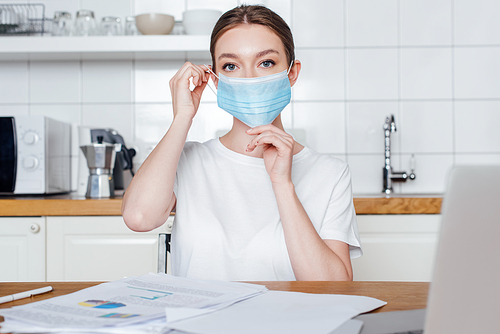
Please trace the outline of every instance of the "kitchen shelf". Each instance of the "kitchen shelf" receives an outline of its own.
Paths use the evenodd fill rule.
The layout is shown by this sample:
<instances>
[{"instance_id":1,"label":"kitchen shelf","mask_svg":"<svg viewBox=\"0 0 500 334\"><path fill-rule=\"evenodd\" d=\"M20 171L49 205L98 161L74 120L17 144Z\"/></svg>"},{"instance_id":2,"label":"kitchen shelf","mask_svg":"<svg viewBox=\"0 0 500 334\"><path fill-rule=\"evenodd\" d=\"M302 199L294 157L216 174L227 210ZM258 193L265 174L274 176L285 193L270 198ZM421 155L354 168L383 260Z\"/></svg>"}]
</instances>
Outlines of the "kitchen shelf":
<instances>
[{"instance_id":1,"label":"kitchen shelf","mask_svg":"<svg viewBox=\"0 0 500 334\"><path fill-rule=\"evenodd\" d=\"M185 58L188 51L196 57L204 58L209 56L209 46L210 36L206 35L149 35L147 36L97 36L81 37L73 36L69 37L33 36L0 37L0 61L15 60L68 60L91 59L178 59Z\"/></svg>"}]
</instances>

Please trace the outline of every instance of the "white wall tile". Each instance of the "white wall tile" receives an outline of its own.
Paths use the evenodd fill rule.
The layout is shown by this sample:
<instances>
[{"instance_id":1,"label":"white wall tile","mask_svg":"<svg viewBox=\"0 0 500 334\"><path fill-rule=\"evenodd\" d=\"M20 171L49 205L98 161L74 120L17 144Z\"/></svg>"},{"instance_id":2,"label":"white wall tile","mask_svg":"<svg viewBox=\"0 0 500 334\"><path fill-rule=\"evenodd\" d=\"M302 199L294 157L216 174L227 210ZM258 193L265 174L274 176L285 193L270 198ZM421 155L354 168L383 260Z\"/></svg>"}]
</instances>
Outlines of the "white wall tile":
<instances>
[{"instance_id":1,"label":"white wall tile","mask_svg":"<svg viewBox=\"0 0 500 334\"><path fill-rule=\"evenodd\" d=\"M173 119L172 104L135 104L135 140L147 143L157 144L166 133Z\"/></svg>"},{"instance_id":2,"label":"white wall tile","mask_svg":"<svg viewBox=\"0 0 500 334\"><path fill-rule=\"evenodd\" d=\"M182 61L166 61L160 60L142 61L135 61L135 102L170 102L172 101L169 83L170 79L175 75L184 62Z\"/></svg>"},{"instance_id":3,"label":"white wall tile","mask_svg":"<svg viewBox=\"0 0 500 334\"><path fill-rule=\"evenodd\" d=\"M306 47L335 47L344 46L344 0L318 0L306 1L302 0L300 1L293 1L292 13L293 17L293 31L295 43L297 48Z\"/></svg>"},{"instance_id":4,"label":"white wall tile","mask_svg":"<svg viewBox=\"0 0 500 334\"><path fill-rule=\"evenodd\" d=\"M351 0L346 2L347 10L347 39L346 44L349 46L394 46L398 44L398 34L397 30L398 26L397 0L374 1L372 0Z\"/></svg>"},{"instance_id":5,"label":"white wall tile","mask_svg":"<svg viewBox=\"0 0 500 334\"><path fill-rule=\"evenodd\" d=\"M401 49L401 99L433 99L446 98L450 99L452 96L452 49L451 48L415 48Z\"/></svg>"},{"instance_id":6,"label":"white wall tile","mask_svg":"<svg viewBox=\"0 0 500 334\"><path fill-rule=\"evenodd\" d=\"M479 48L454 48L455 74L455 98L500 98L500 80L497 79L500 77L500 47L483 47Z\"/></svg>"},{"instance_id":7,"label":"white wall tile","mask_svg":"<svg viewBox=\"0 0 500 334\"><path fill-rule=\"evenodd\" d=\"M299 129L303 129L306 131L305 135L308 147L320 153L341 154L346 152L345 137L345 112L344 103L324 102L308 102L306 103L294 103L293 107L294 117L294 128Z\"/></svg>"},{"instance_id":8,"label":"white wall tile","mask_svg":"<svg viewBox=\"0 0 500 334\"><path fill-rule=\"evenodd\" d=\"M345 95L344 89L344 54L343 50L296 50L296 58L301 61L302 67L297 81L292 89L293 95L293 99L298 101L313 100L343 100Z\"/></svg>"},{"instance_id":9,"label":"white wall tile","mask_svg":"<svg viewBox=\"0 0 500 334\"><path fill-rule=\"evenodd\" d=\"M309 146L307 140L307 131L304 129L285 128L285 131L292 136L295 142L300 144L304 146Z\"/></svg>"},{"instance_id":10,"label":"white wall tile","mask_svg":"<svg viewBox=\"0 0 500 334\"><path fill-rule=\"evenodd\" d=\"M150 0L133 0L134 6L134 15L138 15L146 13L160 13L172 15L175 17L175 20L180 21L182 20L182 14L186 8L185 0L166 1Z\"/></svg>"},{"instance_id":11,"label":"white wall tile","mask_svg":"<svg viewBox=\"0 0 500 334\"><path fill-rule=\"evenodd\" d=\"M27 105L0 105L0 116L24 116L29 114L29 106Z\"/></svg>"},{"instance_id":12,"label":"white wall tile","mask_svg":"<svg viewBox=\"0 0 500 334\"><path fill-rule=\"evenodd\" d=\"M83 105L82 116L82 125L94 128L111 128L117 131L124 139L126 144L129 142L133 142L132 119L133 121L132 109L132 105L128 104L117 105L107 104L105 105Z\"/></svg>"},{"instance_id":13,"label":"white wall tile","mask_svg":"<svg viewBox=\"0 0 500 334\"><path fill-rule=\"evenodd\" d=\"M0 103L28 103L28 62L14 62L8 61L6 62L0 62Z\"/></svg>"},{"instance_id":14,"label":"white wall tile","mask_svg":"<svg viewBox=\"0 0 500 334\"><path fill-rule=\"evenodd\" d=\"M238 0L186 0L186 10L197 9L214 9L222 11L223 13L237 6L238 4Z\"/></svg>"},{"instance_id":15,"label":"white wall tile","mask_svg":"<svg viewBox=\"0 0 500 334\"><path fill-rule=\"evenodd\" d=\"M428 155L422 154L415 154L415 173L416 177L414 181L409 180L406 182L401 184L401 192L404 194L444 193L445 189L447 176L449 173L453 165L453 155L451 154ZM412 156L408 154L403 154L401 158L403 170L410 174L411 166L410 161Z\"/></svg>"},{"instance_id":16,"label":"white wall tile","mask_svg":"<svg viewBox=\"0 0 500 334\"><path fill-rule=\"evenodd\" d=\"M347 158L351 173L353 193L356 195L361 194L382 194L383 184L383 177L384 159L383 155L348 155ZM399 156L395 155L393 158L393 166L399 165ZM398 193L398 185L395 184L394 191Z\"/></svg>"},{"instance_id":17,"label":"white wall tile","mask_svg":"<svg viewBox=\"0 0 500 334\"><path fill-rule=\"evenodd\" d=\"M290 104L286 106L283 110L280 115L283 126L285 129L286 132L288 128L292 130L290 131L293 137L293 108L291 102ZM304 133L300 131L300 130L295 133L302 134Z\"/></svg>"},{"instance_id":18,"label":"white wall tile","mask_svg":"<svg viewBox=\"0 0 500 334\"><path fill-rule=\"evenodd\" d=\"M400 19L401 45L451 45L452 41L452 0L405 0L399 2L400 6Z\"/></svg>"},{"instance_id":19,"label":"white wall tile","mask_svg":"<svg viewBox=\"0 0 500 334\"><path fill-rule=\"evenodd\" d=\"M398 60L397 49L351 49L347 51L347 99L398 99Z\"/></svg>"},{"instance_id":20,"label":"white wall tile","mask_svg":"<svg viewBox=\"0 0 500 334\"><path fill-rule=\"evenodd\" d=\"M186 57L188 61L190 61L195 60L202 63L209 65L211 64L211 56L209 50L209 44L207 44L207 50L205 51L189 51L185 52L185 56L186 54L187 56L176 58L179 59L184 60Z\"/></svg>"},{"instance_id":21,"label":"white wall tile","mask_svg":"<svg viewBox=\"0 0 500 334\"><path fill-rule=\"evenodd\" d=\"M30 61L30 103L77 103L81 101L80 92L80 61Z\"/></svg>"},{"instance_id":22,"label":"white wall tile","mask_svg":"<svg viewBox=\"0 0 500 334\"><path fill-rule=\"evenodd\" d=\"M456 145L455 143L456 152L469 153L491 152L500 153L500 101L457 101L455 104L455 129Z\"/></svg>"},{"instance_id":23,"label":"white wall tile","mask_svg":"<svg viewBox=\"0 0 500 334\"><path fill-rule=\"evenodd\" d=\"M348 115L347 126L348 154L357 153L378 153L382 158L384 153L384 132L383 127L386 118L392 114L395 116L396 128L400 123L397 102L351 102L347 104ZM391 135L391 149L393 153L399 152L399 132Z\"/></svg>"},{"instance_id":24,"label":"white wall tile","mask_svg":"<svg viewBox=\"0 0 500 334\"><path fill-rule=\"evenodd\" d=\"M226 133L226 131L231 129L233 122L233 117L222 109L218 108L217 103L202 103L199 107L198 111L195 117L187 138L188 141L193 141L204 142L210 139L216 138L217 134L222 132Z\"/></svg>"},{"instance_id":25,"label":"white wall tile","mask_svg":"<svg viewBox=\"0 0 500 334\"><path fill-rule=\"evenodd\" d=\"M392 135L392 165L395 170L409 171L410 153L416 152L416 181L395 185L396 193L430 193L443 191L446 172L453 162L471 164L500 164L500 101L456 101L453 115L451 99L500 99L500 46L465 47L460 45L498 45L500 41L500 4L494 0L389 0L385 1L357 0L264 0L260 2L280 14L294 31L297 57L304 67L293 90L293 102L281 114L285 129L310 148L348 160L352 172L354 193L380 194L382 189L383 145L383 124L387 115L395 114L398 131ZM0 110L0 116L38 114L69 122L98 127L113 127L124 136L129 145L140 149L134 162L141 163L166 132L172 121L172 109L168 82L187 59L196 63L211 61L207 52L167 54L162 60L136 60L134 73L131 61L62 61L0 62ZM67 10L74 16L77 8L93 9L99 18L107 14L120 17L148 12L170 13L180 20L185 9L212 8L226 11L245 1L241 0L181 0L177 1L135 0L41 0L48 5L46 16L51 18L55 10ZM216 106L216 98L207 87L188 139L205 141L231 129L232 117ZM458 47L454 48L454 80L451 84L451 52L452 34ZM446 101L414 101L420 99L446 99ZM414 47L397 49L399 32L400 45ZM453 7L455 31L451 32ZM344 42L356 48L342 49ZM398 70L398 52L401 60ZM343 104L347 103L347 115Z\"/></svg>"},{"instance_id":26,"label":"white wall tile","mask_svg":"<svg viewBox=\"0 0 500 334\"><path fill-rule=\"evenodd\" d=\"M500 153L496 154L455 154L455 164L458 165L496 165L500 164Z\"/></svg>"},{"instance_id":27,"label":"white wall tile","mask_svg":"<svg viewBox=\"0 0 500 334\"><path fill-rule=\"evenodd\" d=\"M100 24L102 17L109 16L113 16L121 18L123 23L126 16L132 15L133 12L131 2L130 0L80 0L81 6L80 8L94 11L94 13L97 23Z\"/></svg>"},{"instance_id":28,"label":"white wall tile","mask_svg":"<svg viewBox=\"0 0 500 334\"><path fill-rule=\"evenodd\" d=\"M132 102L132 61L128 60L100 61L87 61L83 61L82 68L83 103L94 103L109 102L113 103L128 102Z\"/></svg>"},{"instance_id":29,"label":"white wall tile","mask_svg":"<svg viewBox=\"0 0 500 334\"><path fill-rule=\"evenodd\" d=\"M81 124L81 105L77 104L60 105L47 105L30 105L30 115L40 115L48 117L64 122L72 124L72 123Z\"/></svg>"},{"instance_id":30,"label":"white wall tile","mask_svg":"<svg viewBox=\"0 0 500 334\"><path fill-rule=\"evenodd\" d=\"M251 0L249 1L239 0L238 5L244 4L249 5L263 5L267 7L279 15L288 24L290 28L292 27L291 22L292 22L291 18L292 8L292 0Z\"/></svg>"},{"instance_id":31,"label":"white wall tile","mask_svg":"<svg viewBox=\"0 0 500 334\"><path fill-rule=\"evenodd\" d=\"M398 129L401 139L401 149L403 153L430 153L434 152L449 153L453 153L453 122L452 101L427 102L401 102L401 118Z\"/></svg>"},{"instance_id":32,"label":"white wall tile","mask_svg":"<svg viewBox=\"0 0 500 334\"><path fill-rule=\"evenodd\" d=\"M489 44L500 44L500 34L497 33L500 31L500 3L496 0L477 0L473 1L467 0L454 0L454 34L455 44L466 44L470 45Z\"/></svg>"}]
</instances>

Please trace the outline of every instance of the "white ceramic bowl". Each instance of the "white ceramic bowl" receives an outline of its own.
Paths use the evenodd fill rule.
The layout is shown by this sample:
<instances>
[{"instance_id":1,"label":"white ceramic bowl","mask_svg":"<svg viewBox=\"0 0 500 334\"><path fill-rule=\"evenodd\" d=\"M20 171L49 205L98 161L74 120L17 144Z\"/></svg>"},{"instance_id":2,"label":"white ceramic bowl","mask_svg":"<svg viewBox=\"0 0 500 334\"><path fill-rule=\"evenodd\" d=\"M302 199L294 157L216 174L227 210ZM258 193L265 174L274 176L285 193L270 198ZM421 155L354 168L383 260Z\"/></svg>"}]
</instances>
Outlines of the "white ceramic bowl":
<instances>
[{"instance_id":1,"label":"white ceramic bowl","mask_svg":"<svg viewBox=\"0 0 500 334\"><path fill-rule=\"evenodd\" d=\"M210 35L214 26L219 18L222 14L222 12L217 10L205 9L197 9L195 10L188 10L183 13L183 24L186 34L191 35Z\"/></svg>"},{"instance_id":2,"label":"white ceramic bowl","mask_svg":"<svg viewBox=\"0 0 500 334\"><path fill-rule=\"evenodd\" d=\"M175 22L175 20L173 16L166 14L152 13L147 14L136 15L136 25L138 30L144 35L165 35L169 34L173 29Z\"/></svg>"}]
</instances>

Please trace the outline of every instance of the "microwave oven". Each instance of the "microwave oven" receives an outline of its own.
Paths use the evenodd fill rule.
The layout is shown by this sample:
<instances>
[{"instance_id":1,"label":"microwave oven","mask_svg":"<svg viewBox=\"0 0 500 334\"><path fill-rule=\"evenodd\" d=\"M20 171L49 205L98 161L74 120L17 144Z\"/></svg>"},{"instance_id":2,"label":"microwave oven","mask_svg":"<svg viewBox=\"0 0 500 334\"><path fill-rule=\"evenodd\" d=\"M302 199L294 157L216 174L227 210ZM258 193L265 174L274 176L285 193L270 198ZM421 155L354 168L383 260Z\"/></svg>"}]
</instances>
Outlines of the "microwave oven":
<instances>
[{"instance_id":1,"label":"microwave oven","mask_svg":"<svg viewBox=\"0 0 500 334\"><path fill-rule=\"evenodd\" d=\"M35 115L23 116L0 117L0 194L44 194L69 192L71 188L70 161L71 137L71 125L44 116Z\"/></svg>"}]
</instances>

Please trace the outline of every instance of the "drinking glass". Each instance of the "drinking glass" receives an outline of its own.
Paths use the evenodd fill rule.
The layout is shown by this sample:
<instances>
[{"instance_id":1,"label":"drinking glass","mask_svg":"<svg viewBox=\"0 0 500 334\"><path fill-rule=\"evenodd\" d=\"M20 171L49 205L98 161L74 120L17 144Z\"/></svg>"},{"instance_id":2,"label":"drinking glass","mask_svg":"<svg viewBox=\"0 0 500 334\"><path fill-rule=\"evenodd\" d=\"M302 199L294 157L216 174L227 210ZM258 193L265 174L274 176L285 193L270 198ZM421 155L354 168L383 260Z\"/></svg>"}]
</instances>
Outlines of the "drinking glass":
<instances>
[{"instance_id":1,"label":"drinking glass","mask_svg":"<svg viewBox=\"0 0 500 334\"><path fill-rule=\"evenodd\" d=\"M174 35L184 35L185 33L185 31L184 26L182 21L175 21L175 23L172 32L169 34Z\"/></svg>"},{"instance_id":2,"label":"drinking glass","mask_svg":"<svg viewBox=\"0 0 500 334\"><path fill-rule=\"evenodd\" d=\"M72 33L72 21L71 14L67 12L61 11L59 12L55 12L54 15L52 30L52 35L55 36L70 36Z\"/></svg>"},{"instance_id":3,"label":"drinking glass","mask_svg":"<svg viewBox=\"0 0 500 334\"><path fill-rule=\"evenodd\" d=\"M108 16L102 18L101 23L100 30L100 34L104 36L113 36L122 35L122 32L121 19L117 17Z\"/></svg>"},{"instance_id":4,"label":"drinking glass","mask_svg":"<svg viewBox=\"0 0 500 334\"><path fill-rule=\"evenodd\" d=\"M125 35L139 35L139 33L136 24L135 16L127 16L125 20Z\"/></svg>"},{"instance_id":5,"label":"drinking glass","mask_svg":"<svg viewBox=\"0 0 500 334\"><path fill-rule=\"evenodd\" d=\"M76 17L75 24L75 35L80 36L89 36L96 35L97 29L96 22L94 16L94 12L89 10L79 10Z\"/></svg>"}]
</instances>

